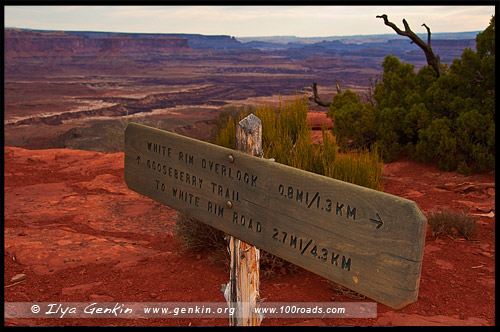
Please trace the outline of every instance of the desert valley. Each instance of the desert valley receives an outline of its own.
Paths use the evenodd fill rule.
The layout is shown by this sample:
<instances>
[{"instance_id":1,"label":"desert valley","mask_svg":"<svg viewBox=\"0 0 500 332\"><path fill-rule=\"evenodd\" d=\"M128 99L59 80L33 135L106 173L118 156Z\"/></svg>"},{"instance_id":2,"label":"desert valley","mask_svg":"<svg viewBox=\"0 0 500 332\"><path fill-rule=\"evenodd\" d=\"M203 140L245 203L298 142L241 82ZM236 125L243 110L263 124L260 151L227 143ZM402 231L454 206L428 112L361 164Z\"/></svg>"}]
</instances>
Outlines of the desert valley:
<instances>
[{"instance_id":1,"label":"desert valley","mask_svg":"<svg viewBox=\"0 0 500 332\"><path fill-rule=\"evenodd\" d=\"M114 149L112 134L123 129L123 119L134 118L166 130L171 130L201 139L208 139L207 134L210 123L221 108L231 105L278 105L280 98L285 100L298 94L311 95L312 82L318 82L320 96L326 100L331 99L339 82L341 90L350 89L362 96L368 96L368 90L381 75L381 65L386 55L391 54L414 64L417 69L425 64L425 57L419 48L406 39L388 35L338 40L288 40L284 38L248 40L243 42L229 36L149 34L120 34L88 32L37 31L13 29L5 29L5 112L5 145L32 148L74 148L105 152ZM434 46L441 55L443 63L458 57L465 48L475 46L474 33L464 33L456 36L442 36L449 39L438 40L439 34L435 35ZM311 110L328 110L312 103Z\"/></svg>"}]
</instances>

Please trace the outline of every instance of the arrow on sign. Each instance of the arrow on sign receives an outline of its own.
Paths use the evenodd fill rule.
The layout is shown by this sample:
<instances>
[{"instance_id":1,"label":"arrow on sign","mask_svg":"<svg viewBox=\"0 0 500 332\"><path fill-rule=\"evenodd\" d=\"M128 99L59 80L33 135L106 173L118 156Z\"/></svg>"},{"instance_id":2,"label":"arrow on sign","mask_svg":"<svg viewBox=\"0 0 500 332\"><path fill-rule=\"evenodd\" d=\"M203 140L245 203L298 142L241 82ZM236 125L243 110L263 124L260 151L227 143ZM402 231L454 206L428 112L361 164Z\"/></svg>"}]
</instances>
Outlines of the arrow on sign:
<instances>
[{"instance_id":1,"label":"arrow on sign","mask_svg":"<svg viewBox=\"0 0 500 332\"><path fill-rule=\"evenodd\" d=\"M370 218L370 221L377 224L376 230L377 229L378 229L383 226L384 223L383 222L381 218L377 212L376 217L378 219L374 219Z\"/></svg>"},{"instance_id":2,"label":"arrow on sign","mask_svg":"<svg viewBox=\"0 0 500 332\"><path fill-rule=\"evenodd\" d=\"M276 255L308 270L395 309L400 309L417 300L424 250L427 218L415 202L399 197L268 161L257 157L165 131L129 122L125 134L124 178L128 188L208 224L249 244ZM164 173L166 164L177 170L179 176L175 182L167 182ZM378 232L386 224L380 214L398 221ZM240 200L228 201L232 189L238 192ZM327 193L336 193L343 201L327 199ZM174 157L186 156L188 151L193 161ZM222 193L230 193L225 197L216 190L216 182ZM215 181L213 185L201 185L201 177L206 184ZM189 171L190 180L186 182L186 175ZM163 168L158 172L159 162Z\"/></svg>"}]
</instances>

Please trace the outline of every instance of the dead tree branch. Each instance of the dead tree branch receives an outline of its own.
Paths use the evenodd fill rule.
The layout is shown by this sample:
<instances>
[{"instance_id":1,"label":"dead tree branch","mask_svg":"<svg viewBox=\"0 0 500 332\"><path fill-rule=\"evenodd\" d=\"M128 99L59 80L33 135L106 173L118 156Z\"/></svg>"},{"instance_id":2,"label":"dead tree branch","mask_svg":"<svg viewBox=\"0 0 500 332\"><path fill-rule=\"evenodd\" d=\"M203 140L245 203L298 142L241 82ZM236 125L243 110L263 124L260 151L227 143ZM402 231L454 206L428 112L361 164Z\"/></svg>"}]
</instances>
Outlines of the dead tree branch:
<instances>
[{"instance_id":1,"label":"dead tree branch","mask_svg":"<svg viewBox=\"0 0 500 332\"><path fill-rule=\"evenodd\" d=\"M428 40L427 44L430 49L431 47L431 35L430 28L424 23L421 25L424 26L426 28L428 35Z\"/></svg>"},{"instance_id":2,"label":"dead tree branch","mask_svg":"<svg viewBox=\"0 0 500 332\"><path fill-rule=\"evenodd\" d=\"M308 98L321 106L328 107L331 105L331 102L326 102L320 99L317 89L317 83L313 83L312 85L313 93L313 97ZM337 89L339 89L338 87Z\"/></svg>"},{"instance_id":3,"label":"dead tree branch","mask_svg":"<svg viewBox=\"0 0 500 332\"><path fill-rule=\"evenodd\" d=\"M406 20L403 18L404 31L400 29L393 23L388 20L388 16L385 14L381 15L375 17L384 19L384 24L390 27L399 35L405 36L407 37L420 48L423 50L426 57L427 63L430 66L436 71L438 78L440 74L440 61L439 56L435 55L431 47L431 34L430 29L425 23L421 25L427 29L428 37L428 42L426 43L411 30Z\"/></svg>"},{"instance_id":4,"label":"dead tree branch","mask_svg":"<svg viewBox=\"0 0 500 332\"><path fill-rule=\"evenodd\" d=\"M331 102L326 102L320 99L317 89L317 83L313 83L312 85L313 93L313 97L309 97L309 101L310 100L321 106L328 107L333 103ZM337 94L341 94L341 88L339 83L337 80L336 85Z\"/></svg>"},{"instance_id":5,"label":"dead tree branch","mask_svg":"<svg viewBox=\"0 0 500 332\"><path fill-rule=\"evenodd\" d=\"M336 85L337 94L341 94L341 88L339 83L337 80Z\"/></svg>"}]
</instances>

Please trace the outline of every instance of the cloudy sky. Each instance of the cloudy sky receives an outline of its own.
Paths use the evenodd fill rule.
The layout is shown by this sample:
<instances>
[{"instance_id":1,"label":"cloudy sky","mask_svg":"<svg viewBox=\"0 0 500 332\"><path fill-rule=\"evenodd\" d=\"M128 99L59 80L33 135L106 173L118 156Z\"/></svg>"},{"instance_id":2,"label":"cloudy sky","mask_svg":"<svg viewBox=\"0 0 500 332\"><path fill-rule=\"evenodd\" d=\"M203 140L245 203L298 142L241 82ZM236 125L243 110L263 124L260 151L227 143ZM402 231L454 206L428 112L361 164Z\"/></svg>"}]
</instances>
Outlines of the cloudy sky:
<instances>
[{"instance_id":1,"label":"cloudy sky","mask_svg":"<svg viewBox=\"0 0 500 332\"><path fill-rule=\"evenodd\" d=\"M488 25L491 17L495 12L494 5L476 6L472 5L462 6L288 6L101 6L10 6L4 6L5 27L11 27L35 29L152 33L196 33L208 35L228 35L237 37L260 36L293 35L300 37L345 36L394 33L392 29L384 25L382 19L377 19L375 15L387 14L390 20L402 28L402 19L405 18L416 33L427 33L422 23L427 24L433 33L440 32L456 32L484 30Z\"/></svg>"}]
</instances>

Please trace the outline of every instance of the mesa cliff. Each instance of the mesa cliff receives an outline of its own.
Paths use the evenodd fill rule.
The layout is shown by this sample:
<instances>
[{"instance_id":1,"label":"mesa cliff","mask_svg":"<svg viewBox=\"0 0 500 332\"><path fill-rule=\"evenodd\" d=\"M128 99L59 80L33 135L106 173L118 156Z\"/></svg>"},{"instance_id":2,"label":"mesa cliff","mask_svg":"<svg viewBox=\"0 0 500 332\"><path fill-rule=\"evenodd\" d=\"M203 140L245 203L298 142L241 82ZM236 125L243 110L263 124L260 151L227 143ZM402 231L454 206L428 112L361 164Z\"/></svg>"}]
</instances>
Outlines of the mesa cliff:
<instances>
[{"instance_id":1,"label":"mesa cliff","mask_svg":"<svg viewBox=\"0 0 500 332\"><path fill-rule=\"evenodd\" d=\"M263 41L220 35L157 33L131 33L88 31L57 31L4 28L4 128L6 145L28 148L79 148L100 151L111 151L108 143L117 141L115 133L123 131L123 124L131 118L167 130L198 133L205 132L213 118L222 108L231 105L260 105L286 97L295 98L296 94L309 93L313 82L319 83L319 93L324 100L333 99L338 82L343 90L350 89L363 98L369 98L369 88L380 74L385 56L391 54L411 63L418 69L426 63L423 52L407 40L390 35L347 39L336 37L306 40L294 38L287 42L287 37L278 37ZM457 36L441 36L435 33L433 43L444 63L459 57L463 49L475 44L471 32ZM311 104L312 109L317 110L317 105Z\"/></svg>"},{"instance_id":2,"label":"mesa cliff","mask_svg":"<svg viewBox=\"0 0 500 332\"><path fill-rule=\"evenodd\" d=\"M157 36L154 38L137 38L131 35L123 34L107 34L94 36L82 33L68 33L61 31L43 32L15 29L4 29L4 53L6 59L20 58L38 56L52 57L57 56L71 57L76 56L91 57L111 52L115 55L119 53L123 55L134 56L140 55L146 53L152 54L159 53L171 53L187 51L190 49L188 40L186 38L163 36Z\"/></svg>"}]
</instances>

